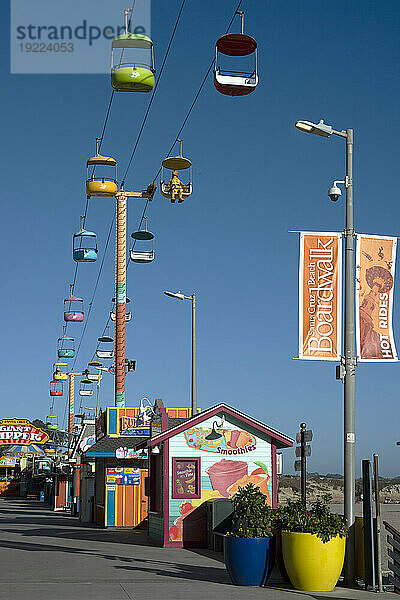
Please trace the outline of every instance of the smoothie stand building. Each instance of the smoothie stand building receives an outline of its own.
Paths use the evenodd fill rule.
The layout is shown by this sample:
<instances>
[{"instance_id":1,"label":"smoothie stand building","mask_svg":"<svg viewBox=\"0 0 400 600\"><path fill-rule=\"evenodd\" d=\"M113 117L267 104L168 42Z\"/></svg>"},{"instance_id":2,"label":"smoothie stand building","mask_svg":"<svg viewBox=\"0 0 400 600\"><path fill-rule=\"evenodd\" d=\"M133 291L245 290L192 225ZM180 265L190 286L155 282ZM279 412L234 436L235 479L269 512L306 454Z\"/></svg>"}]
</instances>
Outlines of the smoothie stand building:
<instances>
[{"instance_id":1,"label":"smoothie stand building","mask_svg":"<svg viewBox=\"0 0 400 600\"><path fill-rule=\"evenodd\" d=\"M277 507L277 449L293 446L293 439L225 404L219 404L171 427L162 406L156 406L151 426L151 437L136 447L149 449L149 476L148 493L149 497L148 526L149 541L165 547L206 546L207 522L205 513L208 501L231 498L239 488L251 482L265 494L271 507Z\"/></svg>"}]
</instances>

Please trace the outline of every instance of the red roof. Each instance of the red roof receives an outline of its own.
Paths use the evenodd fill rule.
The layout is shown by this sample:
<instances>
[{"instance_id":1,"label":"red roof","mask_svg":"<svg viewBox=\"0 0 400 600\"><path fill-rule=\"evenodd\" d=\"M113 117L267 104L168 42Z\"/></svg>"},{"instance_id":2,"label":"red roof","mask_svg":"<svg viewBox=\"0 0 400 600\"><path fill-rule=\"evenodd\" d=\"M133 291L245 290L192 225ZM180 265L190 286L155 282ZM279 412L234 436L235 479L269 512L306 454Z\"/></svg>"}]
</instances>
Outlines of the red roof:
<instances>
[{"instance_id":1,"label":"red roof","mask_svg":"<svg viewBox=\"0 0 400 600\"><path fill-rule=\"evenodd\" d=\"M257 43L255 39L250 36L243 34L233 33L235 34L227 34L220 37L216 44L217 50L223 54L231 56L245 56L254 52L257 47Z\"/></svg>"},{"instance_id":2,"label":"red roof","mask_svg":"<svg viewBox=\"0 0 400 600\"><path fill-rule=\"evenodd\" d=\"M213 407L204 411L176 426L148 440L148 445L153 446L182 432L191 427L193 427L207 419L219 413L223 412L256 429L260 432L269 436L275 440L277 448L292 447L294 442L293 439L274 429L265 425L259 421L223 403L221 403Z\"/></svg>"}]
</instances>

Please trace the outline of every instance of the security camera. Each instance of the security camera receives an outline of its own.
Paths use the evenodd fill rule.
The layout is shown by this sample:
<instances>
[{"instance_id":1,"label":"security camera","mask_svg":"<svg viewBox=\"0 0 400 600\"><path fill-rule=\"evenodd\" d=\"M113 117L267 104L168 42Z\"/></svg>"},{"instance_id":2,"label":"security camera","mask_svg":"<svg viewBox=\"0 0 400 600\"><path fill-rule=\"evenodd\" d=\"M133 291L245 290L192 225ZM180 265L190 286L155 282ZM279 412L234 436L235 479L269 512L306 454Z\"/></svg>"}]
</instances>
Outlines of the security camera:
<instances>
[{"instance_id":1,"label":"security camera","mask_svg":"<svg viewBox=\"0 0 400 600\"><path fill-rule=\"evenodd\" d=\"M335 202L339 199L342 194L341 190L338 186L337 183L340 183L336 181L335 180L332 186L328 191L328 195L333 202Z\"/></svg>"}]
</instances>

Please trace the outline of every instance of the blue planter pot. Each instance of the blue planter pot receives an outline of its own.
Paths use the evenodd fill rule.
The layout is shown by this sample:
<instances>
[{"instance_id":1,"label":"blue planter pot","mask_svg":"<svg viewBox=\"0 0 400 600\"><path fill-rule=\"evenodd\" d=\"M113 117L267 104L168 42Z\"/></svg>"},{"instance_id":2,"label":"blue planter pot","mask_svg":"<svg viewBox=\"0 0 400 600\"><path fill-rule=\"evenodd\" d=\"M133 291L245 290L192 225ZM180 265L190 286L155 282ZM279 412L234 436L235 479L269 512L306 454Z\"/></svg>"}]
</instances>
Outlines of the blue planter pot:
<instances>
[{"instance_id":1,"label":"blue planter pot","mask_svg":"<svg viewBox=\"0 0 400 600\"><path fill-rule=\"evenodd\" d=\"M229 575L232 581L235 585L250 586L257 586L264 585L269 577L274 563L275 555L275 538L241 538L229 536L224 536L224 554L225 564Z\"/></svg>"}]
</instances>

